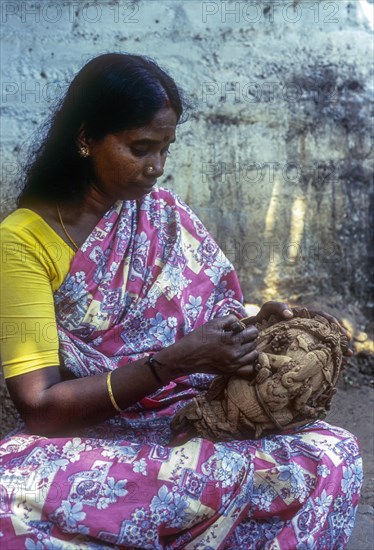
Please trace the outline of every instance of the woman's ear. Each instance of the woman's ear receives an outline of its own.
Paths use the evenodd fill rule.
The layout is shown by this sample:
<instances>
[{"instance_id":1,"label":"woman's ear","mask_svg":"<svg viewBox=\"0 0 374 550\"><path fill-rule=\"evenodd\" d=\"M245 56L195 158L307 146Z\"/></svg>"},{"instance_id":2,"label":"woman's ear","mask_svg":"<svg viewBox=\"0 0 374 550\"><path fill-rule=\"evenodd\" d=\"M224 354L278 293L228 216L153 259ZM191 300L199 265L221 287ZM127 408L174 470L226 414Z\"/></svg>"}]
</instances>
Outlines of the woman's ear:
<instances>
[{"instance_id":1,"label":"woman's ear","mask_svg":"<svg viewBox=\"0 0 374 550\"><path fill-rule=\"evenodd\" d=\"M85 125L86 124L82 123L79 129L77 139L77 146L78 148L85 147L89 147L89 141L86 136L86 130Z\"/></svg>"},{"instance_id":2,"label":"woman's ear","mask_svg":"<svg viewBox=\"0 0 374 550\"><path fill-rule=\"evenodd\" d=\"M76 144L78 151L79 156L85 159L90 156L90 140L87 138L84 123L82 123L79 129Z\"/></svg>"}]
</instances>

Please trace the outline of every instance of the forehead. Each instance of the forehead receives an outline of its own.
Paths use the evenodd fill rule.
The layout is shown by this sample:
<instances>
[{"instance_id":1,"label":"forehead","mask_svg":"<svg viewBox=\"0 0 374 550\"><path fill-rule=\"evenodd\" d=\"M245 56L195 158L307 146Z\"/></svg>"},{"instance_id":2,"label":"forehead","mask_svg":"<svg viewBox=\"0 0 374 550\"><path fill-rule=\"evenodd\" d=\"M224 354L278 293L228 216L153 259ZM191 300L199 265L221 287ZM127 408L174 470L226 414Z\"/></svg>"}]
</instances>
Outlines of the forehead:
<instances>
[{"instance_id":1,"label":"forehead","mask_svg":"<svg viewBox=\"0 0 374 550\"><path fill-rule=\"evenodd\" d=\"M145 139L166 141L175 139L175 134L177 122L177 116L172 108L166 108L158 111L148 125L143 127L131 129L126 132L131 140L140 140Z\"/></svg>"}]
</instances>

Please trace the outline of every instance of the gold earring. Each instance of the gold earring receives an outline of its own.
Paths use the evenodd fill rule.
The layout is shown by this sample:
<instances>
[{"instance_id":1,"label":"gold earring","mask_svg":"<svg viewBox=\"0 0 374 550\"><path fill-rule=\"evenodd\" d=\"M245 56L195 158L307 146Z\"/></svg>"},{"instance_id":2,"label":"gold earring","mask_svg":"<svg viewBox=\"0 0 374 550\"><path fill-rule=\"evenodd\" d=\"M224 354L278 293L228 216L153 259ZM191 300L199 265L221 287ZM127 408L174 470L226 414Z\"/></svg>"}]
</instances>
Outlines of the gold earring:
<instances>
[{"instance_id":1,"label":"gold earring","mask_svg":"<svg viewBox=\"0 0 374 550\"><path fill-rule=\"evenodd\" d=\"M89 148L86 146L81 146L78 151L80 156L83 158L86 158L90 156Z\"/></svg>"}]
</instances>

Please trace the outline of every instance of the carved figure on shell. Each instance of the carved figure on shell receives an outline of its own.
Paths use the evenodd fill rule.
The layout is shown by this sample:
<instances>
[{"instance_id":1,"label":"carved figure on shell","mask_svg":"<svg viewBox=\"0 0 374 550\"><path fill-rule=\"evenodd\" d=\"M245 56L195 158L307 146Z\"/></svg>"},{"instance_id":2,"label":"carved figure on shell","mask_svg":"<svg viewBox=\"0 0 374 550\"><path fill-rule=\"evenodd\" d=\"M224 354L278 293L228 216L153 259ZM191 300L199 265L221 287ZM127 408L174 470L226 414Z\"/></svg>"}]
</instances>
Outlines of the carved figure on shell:
<instances>
[{"instance_id":1,"label":"carved figure on shell","mask_svg":"<svg viewBox=\"0 0 374 550\"><path fill-rule=\"evenodd\" d=\"M271 318L266 322L255 324L259 331L256 348L260 354L250 380L234 376L219 376L215 378L207 392L199 396L177 413L172 422L172 427L176 433L192 436L195 435L215 441L258 438L267 433L277 433L312 422L324 416L329 407L341 371L342 357L348 346L348 340L335 323L331 323L324 317L310 313L306 308L293 308L294 317L287 321ZM240 332L248 323L248 319L241 319L233 328Z\"/></svg>"}]
</instances>

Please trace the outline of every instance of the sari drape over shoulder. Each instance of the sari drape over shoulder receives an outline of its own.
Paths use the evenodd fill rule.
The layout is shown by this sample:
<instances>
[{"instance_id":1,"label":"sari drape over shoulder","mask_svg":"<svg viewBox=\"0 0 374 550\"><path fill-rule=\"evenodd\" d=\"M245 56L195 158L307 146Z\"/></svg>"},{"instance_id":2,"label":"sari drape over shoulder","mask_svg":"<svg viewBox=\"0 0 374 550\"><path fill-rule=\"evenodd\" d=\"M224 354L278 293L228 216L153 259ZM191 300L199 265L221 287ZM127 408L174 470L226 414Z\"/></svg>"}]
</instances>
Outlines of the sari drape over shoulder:
<instances>
[{"instance_id":1,"label":"sari drape over shoulder","mask_svg":"<svg viewBox=\"0 0 374 550\"><path fill-rule=\"evenodd\" d=\"M299 431L254 441L236 441L217 443L197 438L175 447L171 446L170 422L176 411L210 384L211 375L197 374L179 378L106 422L62 438L47 438L28 434L24 428L3 440L0 449L1 548L30 550L135 548L152 549L299 549L343 549L352 529L362 480L361 460L356 439L344 430L320 421ZM126 367L127 363L168 346L214 317L233 312L244 316L240 286L234 269L195 214L174 194L164 189L157 188L140 201L117 202L99 222L72 260L69 274L54 295L61 361L77 378Z\"/></svg>"}]
</instances>

